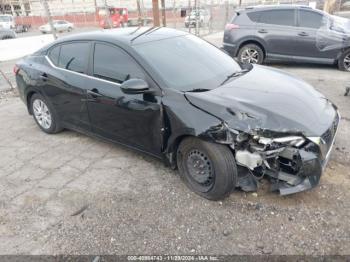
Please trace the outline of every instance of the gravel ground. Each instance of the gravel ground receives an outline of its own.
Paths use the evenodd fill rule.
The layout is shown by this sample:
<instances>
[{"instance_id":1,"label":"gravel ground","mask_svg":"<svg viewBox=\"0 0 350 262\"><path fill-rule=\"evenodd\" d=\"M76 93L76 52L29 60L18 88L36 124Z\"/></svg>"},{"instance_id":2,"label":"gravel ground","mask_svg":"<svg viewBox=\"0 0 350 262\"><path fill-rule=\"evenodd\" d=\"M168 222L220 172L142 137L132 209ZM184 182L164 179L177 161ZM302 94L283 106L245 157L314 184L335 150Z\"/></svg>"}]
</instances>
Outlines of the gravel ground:
<instances>
[{"instance_id":1,"label":"gravel ground","mask_svg":"<svg viewBox=\"0 0 350 262\"><path fill-rule=\"evenodd\" d=\"M271 65L285 70L309 82L338 105L343 118L333 154L319 186L310 191L284 197L269 192L267 180L263 182L257 193L234 192L224 201L212 202L202 198L189 191L179 178L177 172L166 167L159 161L139 153L70 131L66 131L56 135L43 134L28 115L22 102L12 93L7 93L0 103L0 192L0 254L193 254L239 254L350 255L350 229L349 225L350 205L350 173L349 169L350 153L350 97L343 97L345 84L350 74L338 71L334 67L294 65Z\"/></svg>"}]
</instances>

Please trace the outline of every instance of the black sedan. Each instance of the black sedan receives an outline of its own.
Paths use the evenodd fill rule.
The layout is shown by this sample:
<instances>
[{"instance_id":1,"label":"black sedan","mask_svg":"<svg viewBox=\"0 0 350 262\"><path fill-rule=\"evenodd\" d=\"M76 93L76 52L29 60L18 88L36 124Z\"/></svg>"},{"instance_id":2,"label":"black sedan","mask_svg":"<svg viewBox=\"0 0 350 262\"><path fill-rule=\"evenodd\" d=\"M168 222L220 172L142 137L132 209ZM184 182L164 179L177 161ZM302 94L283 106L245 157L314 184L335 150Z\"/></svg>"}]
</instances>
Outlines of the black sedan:
<instances>
[{"instance_id":1,"label":"black sedan","mask_svg":"<svg viewBox=\"0 0 350 262\"><path fill-rule=\"evenodd\" d=\"M214 200L221 199L237 188L247 191L256 191L260 179L265 178L271 180L271 189L285 195L306 190L317 185L328 160L340 119L336 106L308 84L280 71L257 65L240 65L224 52L203 40L187 33L167 28L128 28L75 35L60 39L18 62L15 67L16 79L20 95L39 127L46 133L53 134L66 128L103 138L150 154L161 159L173 168L178 168L181 177L192 190L202 196Z\"/></svg>"}]
</instances>

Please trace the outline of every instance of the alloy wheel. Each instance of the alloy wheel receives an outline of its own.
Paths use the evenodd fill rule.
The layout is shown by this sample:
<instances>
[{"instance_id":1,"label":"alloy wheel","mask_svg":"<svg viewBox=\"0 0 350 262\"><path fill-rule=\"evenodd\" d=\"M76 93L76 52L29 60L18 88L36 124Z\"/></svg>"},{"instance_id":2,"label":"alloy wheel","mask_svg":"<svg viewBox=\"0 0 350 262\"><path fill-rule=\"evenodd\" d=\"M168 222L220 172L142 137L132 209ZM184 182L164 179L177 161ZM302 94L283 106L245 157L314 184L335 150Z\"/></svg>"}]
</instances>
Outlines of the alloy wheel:
<instances>
[{"instance_id":1,"label":"alloy wheel","mask_svg":"<svg viewBox=\"0 0 350 262\"><path fill-rule=\"evenodd\" d=\"M35 99L33 102L33 113L35 117L35 118L41 127L45 129L49 129L50 128L52 123L52 119L51 114L47 106L43 101L39 99Z\"/></svg>"},{"instance_id":2,"label":"alloy wheel","mask_svg":"<svg viewBox=\"0 0 350 262\"><path fill-rule=\"evenodd\" d=\"M259 59L259 54L257 50L250 48L248 48L244 50L241 55L241 62L246 63L250 63L254 64L258 63Z\"/></svg>"}]
</instances>

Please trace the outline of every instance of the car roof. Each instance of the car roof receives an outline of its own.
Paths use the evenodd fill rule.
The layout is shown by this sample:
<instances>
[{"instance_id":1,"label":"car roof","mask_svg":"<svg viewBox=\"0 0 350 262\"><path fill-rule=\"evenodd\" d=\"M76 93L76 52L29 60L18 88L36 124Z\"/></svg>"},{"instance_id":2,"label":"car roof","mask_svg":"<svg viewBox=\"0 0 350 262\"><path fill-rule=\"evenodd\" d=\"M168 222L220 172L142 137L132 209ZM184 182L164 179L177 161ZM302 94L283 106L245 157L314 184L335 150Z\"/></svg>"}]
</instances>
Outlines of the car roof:
<instances>
[{"instance_id":1,"label":"car roof","mask_svg":"<svg viewBox=\"0 0 350 262\"><path fill-rule=\"evenodd\" d=\"M297 5L285 4L281 4L279 5L261 5L249 6L243 9L241 9L241 11L245 10L246 11L256 11L269 10L284 9L288 8L295 9L301 9L316 10L306 5Z\"/></svg>"},{"instance_id":2,"label":"car roof","mask_svg":"<svg viewBox=\"0 0 350 262\"><path fill-rule=\"evenodd\" d=\"M127 28L123 28L100 30L91 32L75 34L69 36L63 37L53 43L54 44L61 43L69 41L82 41L86 40L99 41L104 41L119 44L129 45L129 46L143 43L165 39L185 35L189 34L188 33L181 31L164 27L129 27Z\"/></svg>"}]
</instances>

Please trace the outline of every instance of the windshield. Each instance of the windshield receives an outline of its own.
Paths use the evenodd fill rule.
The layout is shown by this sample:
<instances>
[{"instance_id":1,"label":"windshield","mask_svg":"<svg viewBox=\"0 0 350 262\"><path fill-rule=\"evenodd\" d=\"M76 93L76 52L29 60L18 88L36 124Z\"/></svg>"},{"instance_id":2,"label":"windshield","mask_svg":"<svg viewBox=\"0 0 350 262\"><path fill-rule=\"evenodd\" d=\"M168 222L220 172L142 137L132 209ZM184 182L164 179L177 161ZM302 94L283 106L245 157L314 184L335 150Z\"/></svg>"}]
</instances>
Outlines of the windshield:
<instances>
[{"instance_id":1,"label":"windshield","mask_svg":"<svg viewBox=\"0 0 350 262\"><path fill-rule=\"evenodd\" d=\"M11 22L11 17L9 16L0 16L0 22Z\"/></svg>"},{"instance_id":2,"label":"windshield","mask_svg":"<svg viewBox=\"0 0 350 262\"><path fill-rule=\"evenodd\" d=\"M168 87L182 91L189 91L197 89L213 89L219 86L228 76L237 71L241 71L241 67L227 54L203 40L192 35L183 36L172 38L136 45L135 46L136 51L147 61L166 83Z\"/></svg>"}]
</instances>

